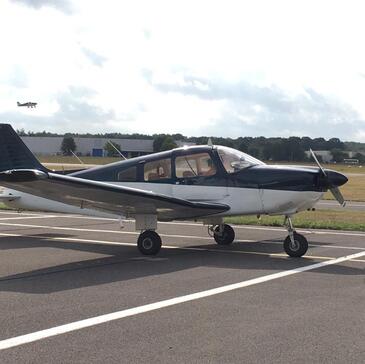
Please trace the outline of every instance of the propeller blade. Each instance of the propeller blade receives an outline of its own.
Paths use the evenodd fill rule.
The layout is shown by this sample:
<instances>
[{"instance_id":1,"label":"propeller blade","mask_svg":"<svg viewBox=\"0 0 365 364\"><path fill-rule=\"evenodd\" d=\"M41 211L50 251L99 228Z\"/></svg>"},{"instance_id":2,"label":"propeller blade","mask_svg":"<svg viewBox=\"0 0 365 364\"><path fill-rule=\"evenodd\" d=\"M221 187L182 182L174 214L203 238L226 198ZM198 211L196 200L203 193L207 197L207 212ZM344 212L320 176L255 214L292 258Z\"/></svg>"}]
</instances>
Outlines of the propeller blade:
<instances>
[{"instance_id":1,"label":"propeller blade","mask_svg":"<svg viewBox=\"0 0 365 364\"><path fill-rule=\"evenodd\" d=\"M326 174L323 168L319 162L315 154L311 148L310 147L310 152L313 158L320 169L324 176L326 176Z\"/></svg>"},{"instance_id":2,"label":"propeller blade","mask_svg":"<svg viewBox=\"0 0 365 364\"><path fill-rule=\"evenodd\" d=\"M334 187L330 189L331 192L335 198L340 204L343 208L344 206L345 208L346 202L343 196L338 187Z\"/></svg>"}]
</instances>

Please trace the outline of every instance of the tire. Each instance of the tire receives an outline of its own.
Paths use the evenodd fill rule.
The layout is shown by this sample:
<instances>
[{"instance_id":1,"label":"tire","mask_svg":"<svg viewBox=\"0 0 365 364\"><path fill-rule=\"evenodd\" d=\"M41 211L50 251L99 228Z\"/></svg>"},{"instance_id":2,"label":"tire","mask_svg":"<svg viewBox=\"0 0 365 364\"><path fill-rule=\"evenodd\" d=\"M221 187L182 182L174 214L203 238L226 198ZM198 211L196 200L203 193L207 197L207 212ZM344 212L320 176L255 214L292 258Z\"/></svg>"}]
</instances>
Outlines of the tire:
<instances>
[{"instance_id":1,"label":"tire","mask_svg":"<svg viewBox=\"0 0 365 364\"><path fill-rule=\"evenodd\" d=\"M156 232L151 230L147 230L140 234L137 242L137 246L140 252L144 255L155 255L160 251L162 243L161 240L160 236Z\"/></svg>"},{"instance_id":2,"label":"tire","mask_svg":"<svg viewBox=\"0 0 365 364\"><path fill-rule=\"evenodd\" d=\"M221 233L219 233L219 227L216 228L214 232L214 239L218 245L229 245L234 241L235 235L234 229L229 225L225 224L223 226L223 232Z\"/></svg>"},{"instance_id":3,"label":"tire","mask_svg":"<svg viewBox=\"0 0 365 364\"><path fill-rule=\"evenodd\" d=\"M294 247L289 236L284 240L284 249L287 254L292 257L300 257L304 255L307 251L308 249L308 242L306 238L302 235L295 232L294 233Z\"/></svg>"}]
</instances>

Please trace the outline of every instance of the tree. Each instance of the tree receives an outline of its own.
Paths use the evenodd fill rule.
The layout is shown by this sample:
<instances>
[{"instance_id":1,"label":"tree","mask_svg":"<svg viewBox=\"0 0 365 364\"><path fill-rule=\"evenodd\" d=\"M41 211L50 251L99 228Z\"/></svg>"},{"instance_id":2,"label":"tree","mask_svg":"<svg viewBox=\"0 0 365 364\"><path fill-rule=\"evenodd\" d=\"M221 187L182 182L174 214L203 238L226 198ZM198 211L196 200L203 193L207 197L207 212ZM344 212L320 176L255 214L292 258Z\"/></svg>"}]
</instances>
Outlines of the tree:
<instances>
[{"instance_id":1,"label":"tree","mask_svg":"<svg viewBox=\"0 0 365 364\"><path fill-rule=\"evenodd\" d=\"M119 144L110 141L105 144L103 149L105 150L108 157L120 156L118 155L120 154L116 151L118 150L121 151L121 147ZM113 146L111 144L112 142Z\"/></svg>"},{"instance_id":2,"label":"tree","mask_svg":"<svg viewBox=\"0 0 365 364\"><path fill-rule=\"evenodd\" d=\"M164 151L173 149L177 147L177 145L171 136L166 136L161 146L161 151Z\"/></svg>"},{"instance_id":3,"label":"tree","mask_svg":"<svg viewBox=\"0 0 365 364\"><path fill-rule=\"evenodd\" d=\"M171 135L161 134L156 136L155 137L153 147L155 152L158 152L172 149L177 147L177 145Z\"/></svg>"},{"instance_id":4,"label":"tree","mask_svg":"<svg viewBox=\"0 0 365 364\"><path fill-rule=\"evenodd\" d=\"M333 161L341 163L346 158L348 158L348 154L339 149L332 149L331 152Z\"/></svg>"},{"instance_id":5,"label":"tree","mask_svg":"<svg viewBox=\"0 0 365 364\"><path fill-rule=\"evenodd\" d=\"M353 157L354 159L358 159L361 164L365 163L365 155L361 153L356 153Z\"/></svg>"},{"instance_id":6,"label":"tree","mask_svg":"<svg viewBox=\"0 0 365 364\"><path fill-rule=\"evenodd\" d=\"M63 139L61 146L61 151L62 151L64 155L68 155L73 154L70 152L75 152L76 150L76 144L72 135L68 135L66 134Z\"/></svg>"},{"instance_id":7,"label":"tree","mask_svg":"<svg viewBox=\"0 0 365 364\"><path fill-rule=\"evenodd\" d=\"M165 134L161 134L157 135L154 135L154 139L153 146L154 152L158 152L161 151L161 148L166 136Z\"/></svg>"}]
</instances>

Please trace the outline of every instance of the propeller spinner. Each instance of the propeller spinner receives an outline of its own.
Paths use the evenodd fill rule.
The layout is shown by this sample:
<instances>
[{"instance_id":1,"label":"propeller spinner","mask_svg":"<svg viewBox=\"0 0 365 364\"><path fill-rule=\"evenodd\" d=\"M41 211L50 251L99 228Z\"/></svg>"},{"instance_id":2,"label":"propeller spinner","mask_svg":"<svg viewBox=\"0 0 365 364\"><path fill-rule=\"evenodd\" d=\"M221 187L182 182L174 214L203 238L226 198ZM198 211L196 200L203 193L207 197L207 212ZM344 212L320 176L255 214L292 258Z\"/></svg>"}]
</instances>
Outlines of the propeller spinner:
<instances>
[{"instance_id":1,"label":"propeller spinner","mask_svg":"<svg viewBox=\"0 0 365 364\"><path fill-rule=\"evenodd\" d=\"M313 158L318 166L322 174L324 187L327 187L331 192L334 197L339 203L343 207L345 208L346 202L340 190L339 191L339 186L341 186L348 181L347 177L340 173L334 171L326 170L322 167L312 149L310 149L311 154Z\"/></svg>"}]
</instances>

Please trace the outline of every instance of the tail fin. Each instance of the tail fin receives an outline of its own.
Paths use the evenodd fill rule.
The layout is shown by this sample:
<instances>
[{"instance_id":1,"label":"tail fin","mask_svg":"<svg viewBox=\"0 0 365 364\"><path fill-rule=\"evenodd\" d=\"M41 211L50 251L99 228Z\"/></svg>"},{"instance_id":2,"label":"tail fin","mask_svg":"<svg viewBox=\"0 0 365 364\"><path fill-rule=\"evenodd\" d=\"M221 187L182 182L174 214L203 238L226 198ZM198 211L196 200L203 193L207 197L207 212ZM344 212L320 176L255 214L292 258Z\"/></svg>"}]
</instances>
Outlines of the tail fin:
<instances>
[{"instance_id":1,"label":"tail fin","mask_svg":"<svg viewBox=\"0 0 365 364\"><path fill-rule=\"evenodd\" d=\"M14 130L9 124L0 124L0 172L3 171L15 169L35 169L43 171L47 171L47 169L39 162L28 148Z\"/></svg>"}]
</instances>

